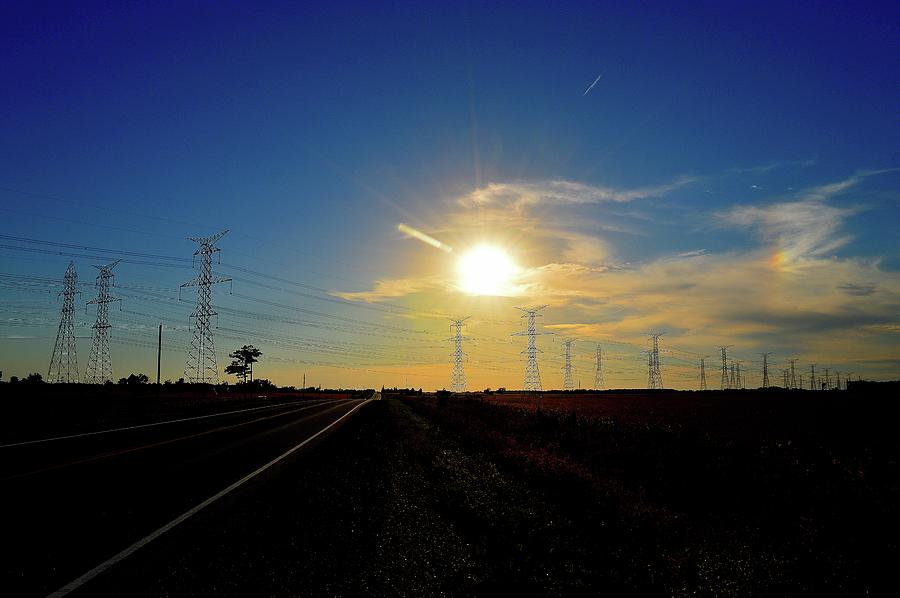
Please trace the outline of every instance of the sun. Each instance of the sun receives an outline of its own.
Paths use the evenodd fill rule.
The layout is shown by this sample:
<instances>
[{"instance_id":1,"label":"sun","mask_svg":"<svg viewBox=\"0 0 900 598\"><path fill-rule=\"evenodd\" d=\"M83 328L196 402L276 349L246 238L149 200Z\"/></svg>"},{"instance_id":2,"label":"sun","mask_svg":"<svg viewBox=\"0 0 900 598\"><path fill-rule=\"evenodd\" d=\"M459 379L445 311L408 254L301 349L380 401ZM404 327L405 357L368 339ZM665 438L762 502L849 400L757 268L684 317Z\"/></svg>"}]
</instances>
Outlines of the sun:
<instances>
[{"instance_id":1,"label":"sun","mask_svg":"<svg viewBox=\"0 0 900 598\"><path fill-rule=\"evenodd\" d=\"M464 292L475 295L510 295L515 293L515 279L519 272L518 268L505 251L498 247L489 245L480 245L471 249L460 257L457 266L459 279L459 286Z\"/></svg>"}]
</instances>

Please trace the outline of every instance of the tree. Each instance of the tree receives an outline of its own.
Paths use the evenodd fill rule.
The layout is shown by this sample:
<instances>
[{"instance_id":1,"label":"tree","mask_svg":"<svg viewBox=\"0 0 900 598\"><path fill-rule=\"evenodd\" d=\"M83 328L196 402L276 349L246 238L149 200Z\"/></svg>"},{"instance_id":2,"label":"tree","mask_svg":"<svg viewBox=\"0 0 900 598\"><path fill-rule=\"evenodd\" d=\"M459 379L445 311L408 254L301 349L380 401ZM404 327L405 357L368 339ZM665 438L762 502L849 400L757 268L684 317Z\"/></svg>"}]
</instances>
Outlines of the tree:
<instances>
[{"instance_id":1,"label":"tree","mask_svg":"<svg viewBox=\"0 0 900 598\"><path fill-rule=\"evenodd\" d=\"M41 374L37 372L28 374L25 380L28 383L36 384L38 383L42 383L43 379Z\"/></svg>"},{"instance_id":2,"label":"tree","mask_svg":"<svg viewBox=\"0 0 900 598\"><path fill-rule=\"evenodd\" d=\"M117 384L124 385L135 386L137 385L146 384L149 380L148 376L142 373L136 374L132 373L126 378L120 378Z\"/></svg>"},{"instance_id":3,"label":"tree","mask_svg":"<svg viewBox=\"0 0 900 598\"><path fill-rule=\"evenodd\" d=\"M258 362L258 359L262 354L260 350L251 345L244 345L244 346L228 355L233 359L231 364L225 368L225 372L229 374L233 374L241 377L242 381L246 383L248 374L252 383L253 379L253 363Z\"/></svg>"}]
</instances>

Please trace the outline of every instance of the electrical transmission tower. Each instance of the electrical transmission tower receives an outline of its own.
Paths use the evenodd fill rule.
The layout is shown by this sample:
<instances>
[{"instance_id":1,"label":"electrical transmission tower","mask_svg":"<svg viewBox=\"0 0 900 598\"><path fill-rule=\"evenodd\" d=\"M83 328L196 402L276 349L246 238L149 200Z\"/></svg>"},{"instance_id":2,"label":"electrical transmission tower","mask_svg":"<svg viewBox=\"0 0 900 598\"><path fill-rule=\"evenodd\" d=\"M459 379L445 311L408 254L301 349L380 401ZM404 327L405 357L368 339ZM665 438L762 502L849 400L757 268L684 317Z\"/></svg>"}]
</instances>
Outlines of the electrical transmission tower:
<instances>
[{"instance_id":1,"label":"electrical transmission tower","mask_svg":"<svg viewBox=\"0 0 900 598\"><path fill-rule=\"evenodd\" d=\"M666 333L654 333L650 332L647 337L652 341L652 348L649 353L648 374L648 389L663 389L659 357L659 339Z\"/></svg>"},{"instance_id":2,"label":"electrical transmission tower","mask_svg":"<svg viewBox=\"0 0 900 598\"><path fill-rule=\"evenodd\" d=\"M841 385L840 372L836 370L836 380L835 387L837 390L841 390Z\"/></svg>"},{"instance_id":3,"label":"electrical transmission tower","mask_svg":"<svg viewBox=\"0 0 900 598\"><path fill-rule=\"evenodd\" d=\"M230 281L232 279L214 276L212 270L212 255L220 251L214 244L230 231L226 230L208 237L188 237L198 245L198 249L194 252L194 256L200 255L200 274L190 281L181 285L181 288L194 286L198 287L196 308L190 317L194 320L194 335L185 370L185 377L192 383L218 383L217 365L211 324L212 316L217 315L212 306L212 284Z\"/></svg>"},{"instance_id":4,"label":"electrical transmission tower","mask_svg":"<svg viewBox=\"0 0 900 598\"><path fill-rule=\"evenodd\" d=\"M829 372L829 368L825 368L825 376L824 389L826 390L830 390L831 386L829 385L831 384Z\"/></svg>"},{"instance_id":5,"label":"electrical transmission tower","mask_svg":"<svg viewBox=\"0 0 900 598\"><path fill-rule=\"evenodd\" d=\"M575 341L574 339L566 339L563 341L564 349L564 365L562 369L564 374L564 382L563 386L566 391L574 390L574 384L572 376L571 349Z\"/></svg>"},{"instance_id":6,"label":"electrical transmission tower","mask_svg":"<svg viewBox=\"0 0 900 598\"><path fill-rule=\"evenodd\" d=\"M448 340L454 341L454 352L450 355L454 360L454 367L451 379L451 391L455 393L464 393L467 389L467 381L463 367L463 359L465 355L462 349L462 340L463 342L462 329L465 321L472 316L468 316L460 319L451 319L451 329L455 329L455 335Z\"/></svg>"},{"instance_id":7,"label":"electrical transmission tower","mask_svg":"<svg viewBox=\"0 0 900 598\"><path fill-rule=\"evenodd\" d=\"M730 389L738 389L739 387L736 376L736 364L733 359L730 364L730 371L728 385Z\"/></svg>"},{"instance_id":8,"label":"electrical transmission tower","mask_svg":"<svg viewBox=\"0 0 900 598\"><path fill-rule=\"evenodd\" d=\"M741 368L741 361L735 361L735 388L742 390L745 388L744 379Z\"/></svg>"},{"instance_id":9,"label":"electrical transmission tower","mask_svg":"<svg viewBox=\"0 0 900 598\"><path fill-rule=\"evenodd\" d=\"M79 292L77 288L77 275L74 261L71 261L66 270L64 277L64 289L60 294L63 298L63 303L60 314L59 328L48 371L48 381L58 383L77 383L79 380L74 329L75 297Z\"/></svg>"},{"instance_id":10,"label":"electrical transmission tower","mask_svg":"<svg viewBox=\"0 0 900 598\"><path fill-rule=\"evenodd\" d=\"M768 388L770 385L768 373L768 356L772 355L772 352L767 352L759 354L763 357L762 367L762 371L763 375L762 382L762 388Z\"/></svg>"},{"instance_id":11,"label":"electrical transmission tower","mask_svg":"<svg viewBox=\"0 0 900 598\"><path fill-rule=\"evenodd\" d=\"M93 331L92 345L85 382L92 384L103 384L107 381L112 379L112 371L109 344L110 338L109 333L110 325L108 319L108 304L121 299L110 296L109 290L114 276L112 270L121 260L117 260L107 265L94 265L100 272L96 280L98 291L97 297L87 303L97 305L97 318L92 327Z\"/></svg>"},{"instance_id":12,"label":"electrical transmission tower","mask_svg":"<svg viewBox=\"0 0 900 598\"><path fill-rule=\"evenodd\" d=\"M789 384L790 384L789 388L794 389L798 388L796 375L795 374L795 364L796 360L791 358L790 363L790 377Z\"/></svg>"},{"instance_id":13,"label":"electrical transmission tower","mask_svg":"<svg viewBox=\"0 0 900 598\"><path fill-rule=\"evenodd\" d=\"M789 369L785 368L782 370L783 374L783 381L782 388L787 389L789 386Z\"/></svg>"},{"instance_id":14,"label":"electrical transmission tower","mask_svg":"<svg viewBox=\"0 0 900 598\"><path fill-rule=\"evenodd\" d=\"M548 306L543 304L542 306L527 308L516 308L523 312L522 318L527 318L527 326L525 331L513 333L512 336L527 336L528 339L526 351L521 352L527 356L524 381L524 390L531 392L541 392L542 389L537 359L537 353L541 351L537 348L536 341L536 336L548 333L541 332L537 332L536 323L536 318L541 317L540 312Z\"/></svg>"},{"instance_id":15,"label":"electrical transmission tower","mask_svg":"<svg viewBox=\"0 0 900 598\"><path fill-rule=\"evenodd\" d=\"M700 358L700 362L699 366L700 372L700 390L703 391L707 390L707 382L705 368L705 356Z\"/></svg>"},{"instance_id":16,"label":"electrical transmission tower","mask_svg":"<svg viewBox=\"0 0 900 598\"><path fill-rule=\"evenodd\" d=\"M604 383L602 367L602 347L598 344L596 351L596 361L595 380L594 387L598 390L602 390Z\"/></svg>"},{"instance_id":17,"label":"electrical transmission tower","mask_svg":"<svg viewBox=\"0 0 900 598\"><path fill-rule=\"evenodd\" d=\"M721 379L721 389L724 390L729 387L728 384L728 371L727 352L727 348L731 347L732 345L726 346L720 346L722 362Z\"/></svg>"},{"instance_id":18,"label":"electrical transmission tower","mask_svg":"<svg viewBox=\"0 0 900 598\"><path fill-rule=\"evenodd\" d=\"M810 390L816 390L816 383L815 370L816 364L812 364L810 365L811 369L810 386Z\"/></svg>"}]
</instances>

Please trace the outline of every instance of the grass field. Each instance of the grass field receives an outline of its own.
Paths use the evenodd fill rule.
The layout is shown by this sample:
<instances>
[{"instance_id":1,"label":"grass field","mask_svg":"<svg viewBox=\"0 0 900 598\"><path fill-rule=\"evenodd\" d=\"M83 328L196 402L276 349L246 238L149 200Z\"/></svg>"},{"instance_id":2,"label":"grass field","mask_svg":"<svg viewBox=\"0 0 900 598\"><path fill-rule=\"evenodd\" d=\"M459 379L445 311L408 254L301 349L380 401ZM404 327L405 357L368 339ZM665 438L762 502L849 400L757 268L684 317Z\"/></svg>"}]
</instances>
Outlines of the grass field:
<instances>
[{"instance_id":1,"label":"grass field","mask_svg":"<svg viewBox=\"0 0 900 598\"><path fill-rule=\"evenodd\" d=\"M635 393L577 397L548 394L539 399L522 395L485 395L475 398L404 398L404 403L413 413L535 494L534 513L510 524L513 534L530 541L522 553L554 570L567 588L602 588L674 595L863 594L892 586L892 567L900 555L896 540L900 527L900 443L895 428L899 407L893 400L854 393L741 392L737 393ZM480 516L485 529L492 528L491 516Z\"/></svg>"}]
</instances>

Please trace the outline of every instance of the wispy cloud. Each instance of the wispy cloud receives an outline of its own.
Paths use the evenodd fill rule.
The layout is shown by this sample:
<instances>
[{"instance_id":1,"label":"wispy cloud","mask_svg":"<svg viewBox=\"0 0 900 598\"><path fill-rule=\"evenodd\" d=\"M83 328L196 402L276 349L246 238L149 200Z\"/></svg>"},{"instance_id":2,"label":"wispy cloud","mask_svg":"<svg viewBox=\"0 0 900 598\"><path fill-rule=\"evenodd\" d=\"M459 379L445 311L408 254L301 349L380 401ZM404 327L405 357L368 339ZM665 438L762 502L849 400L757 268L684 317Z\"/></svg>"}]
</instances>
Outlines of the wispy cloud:
<instances>
[{"instance_id":1,"label":"wispy cloud","mask_svg":"<svg viewBox=\"0 0 900 598\"><path fill-rule=\"evenodd\" d=\"M459 200L460 204L467 207L487 207L502 206L520 209L543 203L568 204L624 203L647 198L663 196L697 181L697 177L683 176L669 183L632 189L619 189L564 180L528 182L524 181L503 183L493 183L473 191Z\"/></svg>"},{"instance_id":2,"label":"wispy cloud","mask_svg":"<svg viewBox=\"0 0 900 598\"><path fill-rule=\"evenodd\" d=\"M851 295L858 296L866 296L870 295L876 291L878 285L872 284L865 284L845 283L838 286L838 288Z\"/></svg>"},{"instance_id":3,"label":"wispy cloud","mask_svg":"<svg viewBox=\"0 0 900 598\"><path fill-rule=\"evenodd\" d=\"M784 253L784 258L791 259L825 256L834 252L852 239L850 235L840 234L840 229L847 218L859 212L860 207L839 207L829 204L829 200L849 190L870 174L864 172L833 183L808 188L793 195L793 200L763 205L746 205L738 206L717 215L719 220L727 225L754 229L762 239Z\"/></svg>"}]
</instances>

